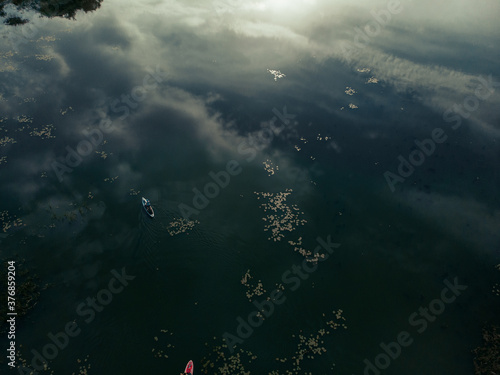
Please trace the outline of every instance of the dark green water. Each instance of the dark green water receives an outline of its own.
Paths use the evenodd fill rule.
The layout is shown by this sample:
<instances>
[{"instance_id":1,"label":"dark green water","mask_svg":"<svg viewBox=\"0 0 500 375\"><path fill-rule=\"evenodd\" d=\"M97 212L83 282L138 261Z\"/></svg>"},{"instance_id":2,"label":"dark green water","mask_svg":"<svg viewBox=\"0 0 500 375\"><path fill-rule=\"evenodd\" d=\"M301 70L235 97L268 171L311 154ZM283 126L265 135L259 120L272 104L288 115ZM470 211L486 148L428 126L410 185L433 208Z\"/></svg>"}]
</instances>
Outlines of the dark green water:
<instances>
[{"instance_id":1,"label":"dark green water","mask_svg":"<svg viewBox=\"0 0 500 375\"><path fill-rule=\"evenodd\" d=\"M4 354L0 360L3 373L25 373L37 363L33 350L51 358L42 374L178 374L192 358L196 373L217 374L473 374L473 349L482 345L481 329L487 324L498 324L500 264L499 140L500 68L498 16L500 8L496 2L401 2L399 6L385 2L328 2L303 0L288 4L283 1L122 3L105 0L95 12L76 12L76 19L40 18L36 11L24 10L21 15L30 22L20 26L0 26L0 128L1 258L6 269L8 260L16 260L38 277L42 289L35 307L16 321L16 369L10 368ZM238 337L239 316L244 320L276 289L283 291L280 304L230 352L222 338ZM319 243L317 237L339 244L324 262L306 262ZM49 334L58 335L72 321L79 331L53 353ZM390 358L379 345L396 341L401 333L407 332L411 342ZM156 212L152 220L141 207L141 196L149 198ZM195 207L193 188L213 196ZM299 284L295 267L311 267ZM430 308L431 319L424 325L420 307ZM468 286L454 295L446 282ZM379 370L366 370L366 361L378 362ZM90 309L88 297L102 301ZM221 188L214 184L213 174L219 175ZM398 172L401 156L408 163ZM122 270L130 278L119 283ZM9 348L4 334L1 348ZM19 14L8 5L7 14Z\"/></svg>"}]
</instances>

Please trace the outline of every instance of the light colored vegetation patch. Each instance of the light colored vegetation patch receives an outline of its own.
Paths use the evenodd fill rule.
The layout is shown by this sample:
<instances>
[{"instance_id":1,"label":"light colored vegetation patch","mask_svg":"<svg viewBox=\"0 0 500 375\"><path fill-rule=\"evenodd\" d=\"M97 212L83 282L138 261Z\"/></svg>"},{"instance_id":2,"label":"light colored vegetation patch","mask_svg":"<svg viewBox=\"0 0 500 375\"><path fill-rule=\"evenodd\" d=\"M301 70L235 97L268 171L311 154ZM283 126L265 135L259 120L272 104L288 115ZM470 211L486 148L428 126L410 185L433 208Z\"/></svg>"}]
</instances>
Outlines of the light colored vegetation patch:
<instances>
[{"instance_id":1,"label":"light colored vegetation patch","mask_svg":"<svg viewBox=\"0 0 500 375\"><path fill-rule=\"evenodd\" d=\"M87 356L82 362L82 360L78 358L77 361L79 367L77 371L78 372L72 372L72 375L88 375L92 374L88 371L91 369L91 365L88 361L89 357L87 354Z\"/></svg>"},{"instance_id":2,"label":"light colored vegetation patch","mask_svg":"<svg viewBox=\"0 0 500 375\"><path fill-rule=\"evenodd\" d=\"M105 159L109 156L108 155L105 151L95 151L95 153L97 153L101 158Z\"/></svg>"},{"instance_id":3,"label":"light colored vegetation patch","mask_svg":"<svg viewBox=\"0 0 500 375\"><path fill-rule=\"evenodd\" d=\"M302 237L298 237L300 238L295 242L296 241L288 241L289 244L294 247L294 251L296 251L306 258L306 261L310 262L315 263L320 259L321 259L325 258L325 254L322 254L318 253L314 254L312 251L306 250L306 249L302 247Z\"/></svg>"},{"instance_id":4,"label":"light colored vegetation patch","mask_svg":"<svg viewBox=\"0 0 500 375\"><path fill-rule=\"evenodd\" d=\"M332 139L332 138L328 136L322 137L319 133L316 139L319 141L324 141L322 140L327 141Z\"/></svg>"},{"instance_id":5,"label":"light colored vegetation patch","mask_svg":"<svg viewBox=\"0 0 500 375\"><path fill-rule=\"evenodd\" d=\"M130 190L130 195L136 196L137 195L140 193L140 189L139 191L135 191L132 187Z\"/></svg>"},{"instance_id":6,"label":"light colored vegetation patch","mask_svg":"<svg viewBox=\"0 0 500 375\"><path fill-rule=\"evenodd\" d=\"M20 369L22 365L25 368L29 368L32 366L31 363L31 358L30 356L30 361L26 360L23 356L20 350L19 349L16 353L16 357L18 364L17 364ZM50 368L47 363L47 362L43 361L43 373L51 375L55 374L54 373ZM23 348L23 344L19 344L19 348ZM36 373L34 372L29 372L30 375Z\"/></svg>"},{"instance_id":7,"label":"light colored vegetation patch","mask_svg":"<svg viewBox=\"0 0 500 375\"><path fill-rule=\"evenodd\" d=\"M172 236L183 233L189 234L188 232L192 230L196 224L199 224L199 221L195 220L196 221L188 220L183 218L179 218L175 220L171 222L170 222L166 229L170 235L171 236Z\"/></svg>"},{"instance_id":8,"label":"light colored vegetation patch","mask_svg":"<svg viewBox=\"0 0 500 375\"><path fill-rule=\"evenodd\" d=\"M64 109L60 109L60 114L64 116L65 115L71 110L72 112L74 111L72 107L69 107L65 109L63 110Z\"/></svg>"},{"instance_id":9,"label":"light colored vegetation patch","mask_svg":"<svg viewBox=\"0 0 500 375\"><path fill-rule=\"evenodd\" d=\"M291 336L291 342L296 342L296 348L288 355L282 358L276 356L274 365L268 364L269 370L263 373L269 375L311 375L315 372L308 371L307 366L313 367L316 357L325 354L330 346L325 344L324 340L327 336L332 335L337 328L342 328L347 329L345 323L345 319L342 315L342 309L326 314L322 314L323 319L325 319L324 326L317 330L311 333L306 333L301 329L298 333ZM227 344L218 345L214 343L210 345L206 341L205 345L209 351L207 355L201 359L201 374L208 374L241 375L250 375L250 371L247 371L245 367L250 365L259 358L251 352L236 348L230 356ZM212 340L217 341L216 336Z\"/></svg>"},{"instance_id":10,"label":"light colored vegetation patch","mask_svg":"<svg viewBox=\"0 0 500 375\"><path fill-rule=\"evenodd\" d=\"M21 218L18 218L14 215L10 216L7 210L4 211L0 212L0 225L2 229L3 232L7 232L9 229L24 226L24 225Z\"/></svg>"},{"instance_id":11,"label":"light colored vegetation patch","mask_svg":"<svg viewBox=\"0 0 500 375\"><path fill-rule=\"evenodd\" d=\"M104 181L107 182L112 183L117 179L118 179L119 176L114 176L116 177L105 178Z\"/></svg>"},{"instance_id":12,"label":"light colored vegetation patch","mask_svg":"<svg viewBox=\"0 0 500 375\"><path fill-rule=\"evenodd\" d=\"M267 159L267 160L263 162L264 166L264 168L268 174L270 176L275 174L275 172L279 170L279 166L273 164L273 163L271 160Z\"/></svg>"},{"instance_id":13,"label":"light colored vegetation patch","mask_svg":"<svg viewBox=\"0 0 500 375\"><path fill-rule=\"evenodd\" d=\"M497 296L500 296L500 284L496 283L497 284L494 284L492 289L492 293Z\"/></svg>"},{"instance_id":14,"label":"light colored vegetation patch","mask_svg":"<svg viewBox=\"0 0 500 375\"><path fill-rule=\"evenodd\" d=\"M15 119L20 123L31 123L33 122L33 118L29 117L25 115L20 115L22 116L19 116Z\"/></svg>"},{"instance_id":15,"label":"light colored vegetation patch","mask_svg":"<svg viewBox=\"0 0 500 375\"><path fill-rule=\"evenodd\" d=\"M0 72L13 72L17 70L18 69L14 66L10 64L3 64L3 66L0 66Z\"/></svg>"},{"instance_id":16,"label":"light colored vegetation patch","mask_svg":"<svg viewBox=\"0 0 500 375\"><path fill-rule=\"evenodd\" d=\"M4 146L10 143L13 144L18 142L13 139L13 138L6 136L2 138L0 138L0 146Z\"/></svg>"},{"instance_id":17,"label":"light colored vegetation patch","mask_svg":"<svg viewBox=\"0 0 500 375\"><path fill-rule=\"evenodd\" d=\"M36 54L35 56L36 60L45 61L51 61L54 57L53 55L41 54Z\"/></svg>"},{"instance_id":18,"label":"light colored vegetation patch","mask_svg":"<svg viewBox=\"0 0 500 375\"><path fill-rule=\"evenodd\" d=\"M0 60L3 60L1 64L0 65L0 72L12 72L17 70L17 68L8 61L15 55L12 51L8 51L4 53L0 53Z\"/></svg>"},{"instance_id":19,"label":"light colored vegetation patch","mask_svg":"<svg viewBox=\"0 0 500 375\"><path fill-rule=\"evenodd\" d=\"M327 325L332 329L342 328L347 329L347 325L345 324L346 320L342 315L344 310L340 309L336 311L332 311L335 316L334 318L326 322ZM323 317L325 317L325 314L323 314Z\"/></svg>"},{"instance_id":20,"label":"light colored vegetation patch","mask_svg":"<svg viewBox=\"0 0 500 375\"><path fill-rule=\"evenodd\" d=\"M241 283L247 288L246 295L246 296L251 303L254 296L260 296L267 292L266 291L261 280L259 280L255 283L250 282L250 280L254 278L250 275L250 270L248 270L242 278Z\"/></svg>"},{"instance_id":21,"label":"light colored vegetation patch","mask_svg":"<svg viewBox=\"0 0 500 375\"><path fill-rule=\"evenodd\" d=\"M0 59L6 59L14 56L14 52L12 51L8 51L4 53L0 53Z\"/></svg>"},{"instance_id":22,"label":"light colored vegetation patch","mask_svg":"<svg viewBox=\"0 0 500 375\"><path fill-rule=\"evenodd\" d=\"M355 94L356 92L353 88L349 87L346 87L345 94L346 92L346 94L351 96Z\"/></svg>"},{"instance_id":23,"label":"light colored vegetation patch","mask_svg":"<svg viewBox=\"0 0 500 375\"><path fill-rule=\"evenodd\" d=\"M56 41L56 40L55 36L42 36L44 37L40 37L37 41L38 42L51 42Z\"/></svg>"},{"instance_id":24,"label":"light colored vegetation patch","mask_svg":"<svg viewBox=\"0 0 500 375\"><path fill-rule=\"evenodd\" d=\"M275 358L276 361L282 364L286 364L293 367L291 370L286 370L285 374L292 374L296 375L301 374L308 374L305 372L305 362L309 360L311 362L318 356L327 352L327 348L325 345L323 338L333 333L327 328L320 328L316 333L304 334L300 329L300 333L292 335L292 339L298 340L297 348L291 357L279 358ZM326 322L326 326L334 330L340 327L347 329L345 323L345 319L342 315L342 310L332 311L334 316ZM327 318L327 314L322 314L323 318ZM277 371L273 374L280 374Z\"/></svg>"},{"instance_id":25,"label":"light colored vegetation patch","mask_svg":"<svg viewBox=\"0 0 500 375\"><path fill-rule=\"evenodd\" d=\"M299 217L305 213L300 211L297 205L287 205L286 202L288 196L292 193L292 189L286 189L285 192L274 193L254 192L258 197L257 199L267 199L268 203L262 203L259 207L263 208L265 212L270 212L262 220L266 223L264 230L271 232L269 240L280 241L284 236L283 232L292 232L297 229L298 226L304 225L307 221Z\"/></svg>"},{"instance_id":26,"label":"light colored vegetation patch","mask_svg":"<svg viewBox=\"0 0 500 375\"><path fill-rule=\"evenodd\" d=\"M286 75L282 73L278 70L274 70L268 69L267 70L270 74L274 75L274 80L277 81L278 79L286 77Z\"/></svg>"},{"instance_id":27,"label":"light colored vegetation patch","mask_svg":"<svg viewBox=\"0 0 500 375\"><path fill-rule=\"evenodd\" d=\"M221 345L214 345L211 349L208 355L201 360L201 373L204 374L233 375L250 375L250 372L245 369L245 364L250 364L258 358L252 352L241 349L233 351L233 354L228 356L228 351L226 343ZM205 342L205 346L208 348L209 344ZM216 336L212 339L216 340Z\"/></svg>"},{"instance_id":28,"label":"light colored vegetation patch","mask_svg":"<svg viewBox=\"0 0 500 375\"><path fill-rule=\"evenodd\" d=\"M153 356L156 358L165 358L165 359L169 358L167 352L176 347L172 344L166 341L174 334L165 329L161 329L159 335L153 337L154 342L156 347L153 347L152 350Z\"/></svg>"},{"instance_id":29,"label":"light colored vegetation patch","mask_svg":"<svg viewBox=\"0 0 500 375\"><path fill-rule=\"evenodd\" d=\"M55 128L52 123L47 125L43 126L39 131L38 128L33 128L33 129L30 133L29 132L30 136L35 136L39 137L43 139L56 138L54 137L56 136L52 135L52 131L56 129Z\"/></svg>"},{"instance_id":30,"label":"light colored vegetation patch","mask_svg":"<svg viewBox=\"0 0 500 375\"><path fill-rule=\"evenodd\" d=\"M201 223L197 220L188 220L183 218L179 218L175 220L170 222L166 228L168 232L171 236L176 236L174 235L184 233L188 234L190 234L186 232L192 231L195 225Z\"/></svg>"}]
</instances>

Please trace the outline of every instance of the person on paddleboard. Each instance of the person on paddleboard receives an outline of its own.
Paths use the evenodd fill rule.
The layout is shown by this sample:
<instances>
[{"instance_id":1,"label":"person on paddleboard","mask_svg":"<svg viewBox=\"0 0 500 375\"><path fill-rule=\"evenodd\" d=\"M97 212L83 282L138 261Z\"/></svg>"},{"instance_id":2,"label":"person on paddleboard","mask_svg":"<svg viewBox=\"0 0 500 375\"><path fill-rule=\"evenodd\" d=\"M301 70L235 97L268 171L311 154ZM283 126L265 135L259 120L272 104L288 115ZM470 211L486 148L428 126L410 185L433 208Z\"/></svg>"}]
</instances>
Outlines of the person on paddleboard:
<instances>
[{"instance_id":1,"label":"person on paddleboard","mask_svg":"<svg viewBox=\"0 0 500 375\"><path fill-rule=\"evenodd\" d=\"M180 375L193 375L194 367L193 361L189 361L185 369L183 374Z\"/></svg>"}]
</instances>

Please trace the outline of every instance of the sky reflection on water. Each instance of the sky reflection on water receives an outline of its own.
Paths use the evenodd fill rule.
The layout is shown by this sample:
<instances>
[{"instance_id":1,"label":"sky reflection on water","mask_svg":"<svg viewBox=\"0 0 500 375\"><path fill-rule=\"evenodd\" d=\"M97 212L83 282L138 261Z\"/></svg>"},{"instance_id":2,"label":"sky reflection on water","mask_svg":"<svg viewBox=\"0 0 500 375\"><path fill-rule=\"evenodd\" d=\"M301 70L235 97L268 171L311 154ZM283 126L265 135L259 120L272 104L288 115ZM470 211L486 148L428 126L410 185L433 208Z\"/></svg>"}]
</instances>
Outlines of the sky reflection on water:
<instances>
[{"instance_id":1,"label":"sky reflection on water","mask_svg":"<svg viewBox=\"0 0 500 375\"><path fill-rule=\"evenodd\" d=\"M56 373L68 368L89 341L120 341L118 331L146 340L164 329L174 333L177 350L164 362L153 362L151 369L175 371L187 356L199 362L222 349L214 343L203 349L203 344L236 327L236 317L250 310L240 280L248 272L272 289L286 268L301 261L308 252L295 246L313 247L315 237L330 235L343 245L336 259L310 277L316 281L303 288L243 348L259 355L248 367L252 372L303 371L286 361L274 361L302 350L301 342L292 350L288 340L301 329L316 333L322 313L342 312L350 329L345 333L326 338L328 353L300 366L314 374L331 373L334 362L339 373L362 373L363 359L376 357L379 343L408 326L404 319L421 304L429 303L442 288L443 279L457 277L471 287L439 320L452 329L422 335L385 373L471 373L473 364L470 350L480 344L481 323L498 315L498 296L491 293L491 284L498 280L500 214L498 196L500 73L498 1L427 1L214 1L115 2L106 0L96 12L77 12L75 19L42 18L32 9L21 13L30 22L21 26L0 25L0 191L2 195L2 258L21 256L32 262L43 282L59 285L46 293L54 299L64 299L58 311L64 316L74 314L74 305L100 288L112 268L125 263L137 273L137 288L122 297L132 303L152 304L157 310L144 334L129 326L138 313L125 310L123 301L109 306L115 314L95 323L82 340L52 362ZM47 328L56 330L64 319L48 315L52 308L42 293L35 321L19 333L27 348L43 346ZM241 169L202 209L194 207L195 189L203 190L233 159ZM101 352L92 351L96 374L122 367L122 374L140 370L140 363L124 364L120 351L110 348L109 363ZM285 222L275 224L263 210L257 197L285 194L290 201ZM155 223L138 217L142 195L149 197L158 213ZM447 138L426 153L417 144L432 138L438 127ZM426 361L425 346L434 345L443 358ZM182 219L181 204L196 208L187 221ZM266 226L287 229L272 240ZM178 328L192 324L189 341ZM420 152L422 161L412 167L407 161ZM305 216L287 222L295 208ZM170 309L177 304L186 310L182 317ZM402 176L400 155L411 170ZM173 288L187 272L193 279ZM275 349L269 336L274 333L280 345ZM168 289L171 300L158 298ZM122 352L134 349L123 342ZM37 334L27 339L34 324ZM214 317L210 324L199 316Z\"/></svg>"}]
</instances>

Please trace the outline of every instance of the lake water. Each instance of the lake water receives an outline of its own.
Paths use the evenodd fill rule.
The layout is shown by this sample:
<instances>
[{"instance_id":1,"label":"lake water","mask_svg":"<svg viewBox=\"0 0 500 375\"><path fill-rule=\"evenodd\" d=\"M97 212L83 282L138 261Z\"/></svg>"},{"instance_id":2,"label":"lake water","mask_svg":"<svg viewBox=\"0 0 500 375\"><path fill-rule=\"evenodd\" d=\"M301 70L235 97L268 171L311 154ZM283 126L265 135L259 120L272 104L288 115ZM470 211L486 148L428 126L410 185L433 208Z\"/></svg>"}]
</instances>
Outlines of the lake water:
<instances>
[{"instance_id":1,"label":"lake water","mask_svg":"<svg viewBox=\"0 0 500 375\"><path fill-rule=\"evenodd\" d=\"M41 293L34 308L16 321L16 367L10 368L4 354L0 360L3 373L29 373L28 368L43 374L179 374L191 359L198 374L473 374L473 349L482 345L483 326L500 323L500 202L499 198L500 72L499 2L363 1L192 1L138 2L107 0L77 11L74 19L41 17L38 10L5 7L7 13L30 21L20 26L0 26L0 134L1 250L2 268L12 259L38 278ZM150 219L141 205L141 196L150 199L156 215ZM5 335L1 347L9 348Z\"/></svg>"}]
</instances>

